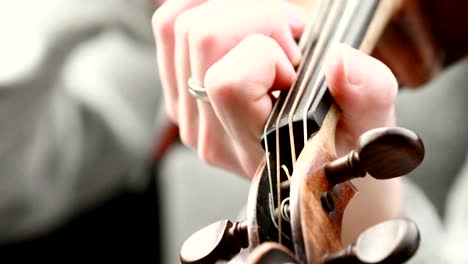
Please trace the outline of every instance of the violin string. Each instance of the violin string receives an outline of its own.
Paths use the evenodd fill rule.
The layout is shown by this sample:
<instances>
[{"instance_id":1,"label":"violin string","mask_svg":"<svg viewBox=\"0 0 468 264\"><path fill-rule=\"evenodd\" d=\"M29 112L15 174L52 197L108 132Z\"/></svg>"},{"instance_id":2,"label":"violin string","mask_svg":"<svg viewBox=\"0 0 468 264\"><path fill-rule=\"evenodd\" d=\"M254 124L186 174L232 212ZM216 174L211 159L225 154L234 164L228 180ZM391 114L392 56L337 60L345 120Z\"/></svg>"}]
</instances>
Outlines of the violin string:
<instances>
[{"instance_id":1,"label":"violin string","mask_svg":"<svg viewBox=\"0 0 468 264\"><path fill-rule=\"evenodd\" d=\"M266 162L270 188L269 199L270 214L273 225L278 229L278 242L281 243L282 234L288 237L282 231L281 221L282 213L275 214L275 204L273 194L273 174L270 159L271 154L267 137L268 130L271 126L274 119L276 119L274 129L276 145L276 173L277 211L281 211L281 179L280 168L285 169L285 165L281 164L279 135L280 121L283 115L291 97L295 98L288 120L290 138L291 142L291 156L293 163L293 168L296 159L295 155L294 136L292 129L292 119L296 111L305 89L311 80L311 75L320 64L321 68L318 74L312 75L317 77L312 85L312 89L306 92L311 95L308 98L307 103L303 113L304 144L306 144L308 135L307 126L307 114L310 110L316 108L321 98L327 89L327 85L323 86L325 80L323 62L325 59L324 53L331 44L342 40L350 21L358 6L358 1L351 0L351 5L347 1L339 0L325 0L328 5L324 5L324 1L315 1L320 4L313 10L317 10L314 14L312 21L303 34L299 43L299 47L304 56L298 70L298 75L295 82L286 94L280 94L279 100L275 103L263 131L264 134L263 139L266 155ZM330 1L333 2L332 8L333 12L329 12L330 6ZM338 5L341 11L337 14L336 9ZM342 6L343 2L347 2L343 10ZM331 26L334 30L333 33L329 30ZM304 65L309 65L305 71ZM335 21L337 16L341 18ZM293 96L296 91L299 94ZM281 107L278 115L278 108ZM328 8L323 10L324 6ZM299 85L299 91L296 89Z\"/></svg>"},{"instance_id":2,"label":"violin string","mask_svg":"<svg viewBox=\"0 0 468 264\"><path fill-rule=\"evenodd\" d=\"M270 192L269 197L270 216L273 223L278 230L278 236L280 244L281 242L281 233L282 235L281 218L276 219L275 217L273 207L274 209L273 186L272 173L270 161L270 155L271 155L268 141L266 135L274 116L275 115L271 114L268 119L263 131L264 137L264 146L267 157L266 162L269 181ZM277 207L279 208L281 201L281 190L280 185L281 181L280 174L280 169L281 165L280 162L279 147L279 143L278 118L275 127L276 155L276 180L277 186L276 190L277 194ZM308 46L312 45L312 41L310 37L311 31L307 29L302 36L299 45L300 50L303 52L307 50ZM312 28L315 22L318 12L313 13L313 18L307 28ZM294 84L289 90L286 97L286 103L294 90ZM276 112L279 105L279 99L275 104L272 110L272 114ZM278 117L282 116L283 109L282 108ZM301 64L298 71L301 72ZM283 108L286 104L284 102ZM304 41L305 38L308 41Z\"/></svg>"},{"instance_id":3,"label":"violin string","mask_svg":"<svg viewBox=\"0 0 468 264\"><path fill-rule=\"evenodd\" d=\"M310 80L310 76L317 63L317 55L323 51L324 39L329 39L324 36L325 32L329 34L329 29L332 24L330 21L335 19L336 13L336 9L344 2L340 0L337 1L333 1L333 12L327 12L330 7L330 1L325 2L329 5L324 5L324 1L318 1L320 4L315 13L310 26L305 35L301 38L300 45L301 52L307 51L309 54L312 49L315 41L320 42L320 48L318 51L314 51L313 55L308 54L304 58L299 68L298 72L304 74L303 65L309 65L306 72L307 78L303 78L301 79ZM281 203L281 190L280 186L281 182L280 173L280 169L282 166L280 163L279 125L279 121L282 117L285 110L285 107L297 85L293 84L286 97L286 101L282 106L280 113L276 119L275 133L276 137L276 180L277 186L276 190L277 194L277 199L278 211ZM266 137L268 128L272 121L274 115L270 115L264 128L264 146L267 157L266 162L270 188L270 194L269 198L270 202L270 209L274 208L273 194L272 173L269 156L271 155L268 141ZM279 219L276 219L274 215L274 210L270 210L270 213L273 224L278 228L278 242L281 242L282 227L281 226L281 214L277 214ZM303 84L309 81L302 81L300 87L299 95L295 97L292 113L297 109L298 99L302 96L305 85ZM322 27L324 22L323 19L326 14L327 16L325 30L321 30L319 35L318 32ZM292 160L295 162L294 144L292 143L291 150ZM272 110L272 113L277 111L279 105L277 101ZM290 131L290 136L293 137L295 133L291 133L291 114L289 119ZM311 59L314 63L308 63ZM293 138L291 142L295 142ZM305 123L303 128L306 128ZM329 16L330 13L334 15ZM296 81L300 80L298 77Z\"/></svg>"},{"instance_id":4,"label":"violin string","mask_svg":"<svg viewBox=\"0 0 468 264\"><path fill-rule=\"evenodd\" d=\"M288 117L288 123L290 136L291 152L292 159L294 165L296 161L295 142L294 135L293 118L294 116L305 89L310 81L311 80L311 76L317 65L319 59L327 43L328 37L331 34L338 10L342 7L343 1L334 1L332 6L330 1L326 1L326 5L322 5L323 10L320 23L317 24L317 28L315 30L315 34L319 34L316 45L314 48L313 53L307 65L305 76L300 84L298 94L295 99ZM320 35L318 32L320 28Z\"/></svg>"},{"instance_id":5,"label":"violin string","mask_svg":"<svg viewBox=\"0 0 468 264\"><path fill-rule=\"evenodd\" d=\"M268 119L264 127L263 132L263 142L265 151L267 171L270 191L268 197L269 201L270 213L270 217L274 226L279 230L282 230L278 226L277 219L275 218L274 207L275 207L274 202L273 194L274 192L273 188L272 173L270 158L271 154L269 144L267 139L268 129L271 125L274 118L274 114L277 113L277 110L280 105L281 100L277 100L273 107ZM302 50L306 49L302 46L307 44L303 42L299 43L299 48ZM275 131L278 129L275 127ZM277 148L279 145L277 142ZM282 94L279 95L282 96Z\"/></svg>"},{"instance_id":6,"label":"violin string","mask_svg":"<svg viewBox=\"0 0 468 264\"><path fill-rule=\"evenodd\" d=\"M303 110L303 114L304 144L306 144L308 137L307 119L307 115L312 104L314 101L314 110L320 100L315 100L316 98L320 98L326 91L327 87L320 90L318 89L325 79L325 69L323 61L326 58L322 59L322 64L319 70L317 79L313 85L312 89L313 93L309 97L307 101L307 106ZM336 43L343 38L347 28L351 21L351 19L358 6L358 0L351 0L345 1L346 5L343 16L342 16L332 40L329 44L329 48L333 43Z\"/></svg>"},{"instance_id":7,"label":"violin string","mask_svg":"<svg viewBox=\"0 0 468 264\"><path fill-rule=\"evenodd\" d=\"M314 1L313 0L311 9L313 10L313 13L311 13L311 18L312 18L308 23L300 37L299 46L301 53L301 54L305 54L308 49L309 51L310 44L314 41L316 34L317 36L317 31L315 30L317 22L324 14L324 13L321 9L325 0L320 0L318 1Z\"/></svg>"},{"instance_id":8,"label":"violin string","mask_svg":"<svg viewBox=\"0 0 468 264\"><path fill-rule=\"evenodd\" d=\"M305 35L303 35L299 44L301 51L306 53L300 66L299 65L298 75L305 74L310 77L311 65L308 61L317 56L309 54L313 51L314 45L318 39L322 39L321 41L323 44L325 37L323 31L329 32L328 28L332 27L328 21L327 31L322 29L325 22L336 16L336 9L341 5L342 1L332 1L333 5L328 1L317 1L319 6L315 8L316 11ZM286 106L295 90L296 84L303 84L308 82L301 81L305 78L298 77L288 92L287 96L276 120L275 130L276 150L276 180L277 186L276 190L277 194L277 205L279 206L281 202L281 190L280 186L281 182L280 173L280 168L283 167L281 163L279 136L279 120L283 117ZM281 218L275 219L273 207L274 207L274 203L272 195L269 196L270 210L270 215L273 223L278 230L278 239L281 244L281 235L282 233ZM267 158L267 166L270 188L270 194L273 194L272 175L271 166L269 156L271 155L266 138L264 141ZM295 147L293 143L291 145L291 152L293 164L294 164L296 159L295 154ZM273 115L270 116L264 129L264 136L267 132L267 129L271 123ZM303 96L301 91L295 98L296 103L300 96ZM309 65L307 72L303 70L304 65ZM272 112L276 111L279 104L275 104ZM289 132L293 142L294 142L294 133ZM332 5L334 8L335 12L329 12ZM305 86L301 85L301 90L303 90ZM312 65L316 64L315 61ZM328 14L334 14L331 16Z\"/></svg>"},{"instance_id":9,"label":"violin string","mask_svg":"<svg viewBox=\"0 0 468 264\"><path fill-rule=\"evenodd\" d=\"M280 121L284 114L286 107L296 88L296 83L293 83L287 94L285 101L279 113L275 123L275 131L276 153L276 194L278 210L280 210L281 200L281 166L280 141L280 135L279 131L280 125ZM307 60L307 56L310 51L314 41L313 40L312 30L308 30L306 35L307 41L303 42L304 47L300 47L301 50L306 51L306 58L304 58L298 69L298 75L302 75L304 73L303 68L306 64L304 60ZM282 231L282 227L281 214L278 214L278 220L277 218L278 228L278 241L281 245ZM312 21L309 27L313 28L317 22L317 16L310 20ZM301 76L297 76L297 79L302 79Z\"/></svg>"},{"instance_id":10,"label":"violin string","mask_svg":"<svg viewBox=\"0 0 468 264\"><path fill-rule=\"evenodd\" d=\"M294 132L292 129L292 117L299 100L302 96L305 85L309 82L312 70L313 70L316 64L318 54L322 52L324 44L328 38L334 21L336 20L337 10L342 7L342 1L331 1L320 1L320 6L316 9L319 10L309 31L308 40L301 43L308 43L304 58L299 68L299 72L298 77L289 92L285 102L276 120L276 135L277 153L276 157L277 171L277 204L282 204L281 200L280 177L280 162L279 137L279 133L280 121L284 114L286 108L293 92L296 92L298 85L299 87L299 93L294 97L292 114L290 115L288 120L290 140L291 158L293 166L296 161L294 138ZM282 231L281 220L278 216L278 233L279 241L281 244L281 237ZM317 46L319 47L317 51ZM279 213L278 215L282 217Z\"/></svg>"},{"instance_id":11,"label":"violin string","mask_svg":"<svg viewBox=\"0 0 468 264\"><path fill-rule=\"evenodd\" d=\"M273 188L272 173L270 158L271 154L269 144L267 138L268 130L271 126L274 118L276 121L275 114L279 111L277 110L280 105L284 105L284 101L281 100L285 92L281 92L275 103L264 127L263 132L263 142L265 151L267 171L269 183L269 187L270 191L268 196L269 198L270 215L272 222L277 229L278 225L275 217L274 208ZM306 39L304 37L310 33L310 31L306 29L301 36L299 44L299 48L302 54L306 50L306 46L308 46L308 43L303 41ZM288 91L287 98L293 88L293 87ZM277 127L273 126L275 132L277 131ZM277 148L279 145L277 142ZM307 28L311 26L307 26Z\"/></svg>"},{"instance_id":12,"label":"violin string","mask_svg":"<svg viewBox=\"0 0 468 264\"><path fill-rule=\"evenodd\" d=\"M270 215L272 221L276 228L278 225L274 216L274 212L272 210L273 206L274 208L273 196L273 190L272 175L271 170L270 157L271 153L270 153L268 144L267 135L267 129L272 119L273 115L271 114L268 119L267 123L264 128L263 135L264 133L264 137L263 141L265 150L266 160L267 170L269 182L270 192L268 197L269 201ZM277 104L276 102L273 107L272 112L275 112L279 104L277 100Z\"/></svg>"}]
</instances>

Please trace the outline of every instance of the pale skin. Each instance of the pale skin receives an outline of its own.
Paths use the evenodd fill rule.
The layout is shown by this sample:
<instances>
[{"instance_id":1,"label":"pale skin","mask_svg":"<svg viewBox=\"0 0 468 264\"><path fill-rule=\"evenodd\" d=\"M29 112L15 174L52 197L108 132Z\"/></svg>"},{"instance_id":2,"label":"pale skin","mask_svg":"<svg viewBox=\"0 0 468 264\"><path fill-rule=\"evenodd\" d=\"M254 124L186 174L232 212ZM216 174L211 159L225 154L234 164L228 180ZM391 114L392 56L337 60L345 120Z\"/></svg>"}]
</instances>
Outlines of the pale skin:
<instances>
[{"instance_id":1,"label":"pale skin","mask_svg":"<svg viewBox=\"0 0 468 264\"><path fill-rule=\"evenodd\" d=\"M153 23L161 78L168 117L179 126L181 139L184 144L195 150L204 162L252 178L264 154L260 138L265 123L272 108L272 102L269 94L272 90L287 89L292 83L296 74L293 67L299 63L301 55L293 38L301 35L307 19L301 6L302 1L266 0L170 0L161 6L153 16ZM327 59L326 76L329 88L342 112L336 132L337 153L344 154L354 147L356 137L370 128L395 125L394 102L398 87L396 79L387 66L375 59L340 43L331 49ZM352 242L363 229L380 221L398 216L400 211L400 187L398 179L378 182L366 178L355 183L361 192L348 207L344 221L344 243ZM211 103L198 102L187 90L187 81L190 77L198 84L206 88Z\"/></svg>"}]
</instances>

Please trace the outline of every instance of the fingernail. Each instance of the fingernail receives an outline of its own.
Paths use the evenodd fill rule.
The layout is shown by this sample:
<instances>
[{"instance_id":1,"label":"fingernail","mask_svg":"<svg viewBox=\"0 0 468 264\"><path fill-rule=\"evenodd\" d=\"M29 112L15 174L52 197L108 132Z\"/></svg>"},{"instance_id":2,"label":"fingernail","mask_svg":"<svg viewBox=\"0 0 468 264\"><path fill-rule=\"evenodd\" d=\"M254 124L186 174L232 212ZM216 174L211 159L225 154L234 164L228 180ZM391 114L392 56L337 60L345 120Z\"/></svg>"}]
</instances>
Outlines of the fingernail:
<instances>
[{"instance_id":1,"label":"fingernail","mask_svg":"<svg viewBox=\"0 0 468 264\"><path fill-rule=\"evenodd\" d=\"M364 63L362 60L362 56L358 56L360 51L353 49L348 46L341 44L340 47L342 55L345 77L347 82L352 85L357 86L362 85L363 75L362 69L364 68Z\"/></svg>"},{"instance_id":2,"label":"fingernail","mask_svg":"<svg viewBox=\"0 0 468 264\"><path fill-rule=\"evenodd\" d=\"M339 48L339 44L333 44L331 48L328 51L327 56L325 61L326 69L328 70L332 70L337 68L335 67L343 67L343 66L339 64L343 64L343 59L342 50L340 46Z\"/></svg>"}]
</instances>

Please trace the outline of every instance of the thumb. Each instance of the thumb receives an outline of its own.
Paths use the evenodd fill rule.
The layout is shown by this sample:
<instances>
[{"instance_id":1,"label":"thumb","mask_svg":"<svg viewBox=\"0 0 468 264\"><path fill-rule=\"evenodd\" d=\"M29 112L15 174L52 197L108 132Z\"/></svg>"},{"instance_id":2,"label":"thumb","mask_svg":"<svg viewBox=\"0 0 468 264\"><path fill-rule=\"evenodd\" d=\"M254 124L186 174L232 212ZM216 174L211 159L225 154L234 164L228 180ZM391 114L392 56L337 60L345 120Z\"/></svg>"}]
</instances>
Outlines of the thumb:
<instances>
[{"instance_id":1,"label":"thumb","mask_svg":"<svg viewBox=\"0 0 468 264\"><path fill-rule=\"evenodd\" d=\"M395 77L389 68L381 62L367 55L344 44L338 44L330 50L327 58L326 75L328 86L337 104L342 109L342 115L337 128L337 142L338 152L341 153L340 148L345 147L343 151L347 151L354 146L356 138L364 132L375 127L390 126L395 126L394 108L394 104L398 88L398 84Z\"/></svg>"}]
</instances>

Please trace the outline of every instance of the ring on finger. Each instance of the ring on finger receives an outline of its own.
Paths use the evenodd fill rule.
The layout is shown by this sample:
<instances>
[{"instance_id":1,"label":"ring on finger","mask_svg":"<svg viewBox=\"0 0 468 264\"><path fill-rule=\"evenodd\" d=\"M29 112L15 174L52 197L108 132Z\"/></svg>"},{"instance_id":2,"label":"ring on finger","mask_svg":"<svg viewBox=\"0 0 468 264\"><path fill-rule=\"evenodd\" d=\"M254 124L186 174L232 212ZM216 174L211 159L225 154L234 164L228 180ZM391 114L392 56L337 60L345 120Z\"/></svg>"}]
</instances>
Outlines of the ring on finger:
<instances>
[{"instance_id":1,"label":"ring on finger","mask_svg":"<svg viewBox=\"0 0 468 264\"><path fill-rule=\"evenodd\" d=\"M205 102L209 102L209 100L206 89L205 88L201 86L196 84L193 80L191 76L188 80L188 90L190 94L198 100Z\"/></svg>"}]
</instances>

